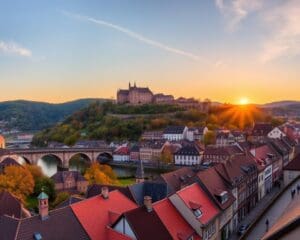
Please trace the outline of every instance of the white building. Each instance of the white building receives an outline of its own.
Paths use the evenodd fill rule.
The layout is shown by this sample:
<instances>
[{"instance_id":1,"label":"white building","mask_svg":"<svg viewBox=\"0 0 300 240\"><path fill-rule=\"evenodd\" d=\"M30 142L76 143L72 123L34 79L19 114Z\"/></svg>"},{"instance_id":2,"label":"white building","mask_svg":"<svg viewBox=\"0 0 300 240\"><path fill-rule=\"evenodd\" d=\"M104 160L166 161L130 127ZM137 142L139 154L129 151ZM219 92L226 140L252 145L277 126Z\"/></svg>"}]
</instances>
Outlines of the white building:
<instances>
[{"instance_id":1,"label":"white building","mask_svg":"<svg viewBox=\"0 0 300 240\"><path fill-rule=\"evenodd\" d=\"M279 139L286 136L286 134L277 127L276 126L273 130L268 133L268 138L277 139Z\"/></svg>"},{"instance_id":2,"label":"white building","mask_svg":"<svg viewBox=\"0 0 300 240\"><path fill-rule=\"evenodd\" d=\"M188 128L187 135L187 140L192 141L198 140L199 141L203 141L204 135L207 133L208 129L207 127L191 127L193 128Z\"/></svg>"},{"instance_id":3,"label":"white building","mask_svg":"<svg viewBox=\"0 0 300 240\"><path fill-rule=\"evenodd\" d=\"M181 165L190 166L197 165L201 164L203 153L202 151L202 153L194 146L184 146L175 153L174 154L174 161L175 165Z\"/></svg>"},{"instance_id":4,"label":"white building","mask_svg":"<svg viewBox=\"0 0 300 240\"><path fill-rule=\"evenodd\" d=\"M123 162L125 161L129 161L130 159L130 152L128 147L126 146L122 146L120 147L114 151L113 156L113 161Z\"/></svg>"},{"instance_id":5,"label":"white building","mask_svg":"<svg viewBox=\"0 0 300 240\"><path fill-rule=\"evenodd\" d=\"M186 139L187 137L188 128L185 126L169 126L164 130L163 134L163 138L168 140L171 141L178 141Z\"/></svg>"}]
</instances>

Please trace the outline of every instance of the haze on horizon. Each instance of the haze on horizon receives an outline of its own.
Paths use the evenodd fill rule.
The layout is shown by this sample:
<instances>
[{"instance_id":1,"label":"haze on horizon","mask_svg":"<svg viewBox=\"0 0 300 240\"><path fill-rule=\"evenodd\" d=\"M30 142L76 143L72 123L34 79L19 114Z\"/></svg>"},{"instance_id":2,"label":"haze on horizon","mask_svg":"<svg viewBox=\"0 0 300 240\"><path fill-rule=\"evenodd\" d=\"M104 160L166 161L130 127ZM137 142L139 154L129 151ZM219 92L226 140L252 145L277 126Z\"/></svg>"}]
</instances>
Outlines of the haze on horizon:
<instances>
[{"instance_id":1,"label":"haze on horizon","mask_svg":"<svg viewBox=\"0 0 300 240\"><path fill-rule=\"evenodd\" d=\"M65 1L55 0L46 2L36 0L20 1L11 1L1 1L0 16L0 78L1 90L0 101L19 99L54 102L63 102L79 98L115 98L117 89L127 87L129 81L136 81L138 86L148 86L156 93L160 92L172 94L176 97L182 96L200 99L209 98L215 101L237 103L243 100L253 103L263 103L282 100L300 100L299 90L300 86L300 0L203 0L175 1L126 0L102 1L92 0L87 2L83 0Z\"/></svg>"}]
</instances>

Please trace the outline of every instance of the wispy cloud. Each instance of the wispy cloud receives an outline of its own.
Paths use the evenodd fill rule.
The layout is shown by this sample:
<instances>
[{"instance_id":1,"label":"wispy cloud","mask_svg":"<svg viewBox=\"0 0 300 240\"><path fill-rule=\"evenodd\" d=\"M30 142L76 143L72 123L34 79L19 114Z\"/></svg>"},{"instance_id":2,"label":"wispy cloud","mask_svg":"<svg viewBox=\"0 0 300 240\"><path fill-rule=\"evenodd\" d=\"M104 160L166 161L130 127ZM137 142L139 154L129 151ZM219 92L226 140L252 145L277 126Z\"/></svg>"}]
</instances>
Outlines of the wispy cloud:
<instances>
[{"instance_id":1,"label":"wispy cloud","mask_svg":"<svg viewBox=\"0 0 300 240\"><path fill-rule=\"evenodd\" d=\"M267 0L215 0L215 4L218 9L219 9L226 19L227 23L227 26L230 31L233 31L237 29L241 21L245 19L249 14L258 10L262 8L265 1Z\"/></svg>"},{"instance_id":2,"label":"wispy cloud","mask_svg":"<svg viewBox=\"0 0 300 240\"><path fill-rule=\"evenodd\" d=\"M14 42L10 42L0 41L0 53L10 54L17 55L25 57L30 57L32 56L32 52L29 49L25 48Z\"/></svg>"},{"instance_id":3,"label":"wispy cloud","mask_svg":"<svg viewBox=\"0 0 300 240\"><path fill-rule=\"evenodd\" d=\"M194 60L198 60L201 58L200 57L190 52L188 52L184 50L176 48L170 46L144 36L144 35L140 34L122 26L118 25L105 21L97 19L87 16L71 13L66 11L62 11L63 14L70 17L86 21L91 22L95 24L113 29L127 35L128 36L146 44L168 52L187 57Z\"/></svg>"},{"instance_id":4,"label":"wispy cloud","mask_svg":"<svg viewBox=\"0 0 300 240\"><path fill-rule=\"evenodd\" d=\"M262 62L267 62L284 56L299 55L300 53L300 0L286 0L280 5L268 10L263 17L264 22L269 30L269 34L268 39L265 40L262 53L260 57Z\"/></svg>"}]
</instances>

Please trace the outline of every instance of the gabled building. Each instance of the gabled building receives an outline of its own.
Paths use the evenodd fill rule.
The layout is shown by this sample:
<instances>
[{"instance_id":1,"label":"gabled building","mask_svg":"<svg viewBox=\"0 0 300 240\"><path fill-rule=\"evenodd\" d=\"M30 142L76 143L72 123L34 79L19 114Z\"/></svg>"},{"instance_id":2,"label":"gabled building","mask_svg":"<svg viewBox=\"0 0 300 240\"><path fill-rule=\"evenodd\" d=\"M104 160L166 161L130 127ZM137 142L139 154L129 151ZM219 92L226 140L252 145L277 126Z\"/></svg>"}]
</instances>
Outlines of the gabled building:
<instances>
[{"instance_id":1,"label":"gabled building","mask_svg":"<svg viewBox=\"0 0 300 240\"><path fill-rule=\"evenodd\" d=\"M163 131L147 131L143 132L143 133L141 137L142 140L162 140L163 138Z\"/></svg>"},{"instance_id":2,"label":"gabled building","mask_svg":"<svg viewBox=\"0 0 300 240\"><path fill-rule=\"evenodd\" d=\"M236 145L219 147L217 146L207 146L204 151L203 156L203 162L218 163L222 163L228 161L232 156L239 155L244 155L244 151L238 144Z\"/></svg>"},{"instance_id":3,"label":"gabled building","mask_svg":"<svg viewBox=\"0 0 300 240\"><path fill-rule=\"evenodd\" d=\"M190 145L186 145L188 146L184 146L175 153L174 154L174 164L176 165L180 165L191 166L200 165L202 161L203 151L200 151L196 146Z\"/></svg>"},{"instance_id":4,"label":"gabled building","mask_svg":"<svg viewBox=\"0 0 300 240\"><path fill-rule=\"evenodd\" d=\"M185 126L170 126L166 127L163 133L163 138L170 141L178 141L186 139L187 137L188 128Z\"/></svg>"},{"instance_id":5,"label":"gabled building","mask_svg":"<svg viewBox=\"0 0 300 240\"><path fill-rule=\"evenodd\" d=\"M204 126L205 127L192 127L188 128L187 135L187 140L192 141L203 141L204 137L204 135L208 132L208 128Z\"/></svg>"},{"instance_id":6,"label":"gabled building","mask_svg":"<svg viewBox=\"0 0 300 240\"><path fill-rule=\"evenodd\" d=\"M189 185L194 178L195 176L195 172L191 169L193 168L186 167L182 167L174 171L162 174L161 173L161 178L163 182L167 184L168 192L168 194L173 194L183 188Z\"/></svg>"},{"instance_id":7,"label":"gabled building","mask_svg":"<svg viewBox=\"0 0 300 240\"><path fill-rule=\"evenodd\" d=\"M283 171L284 183L285 187L287 185L295 179L300 176L300 154L298 154L290 163L285 166L284 165Z\"/></svg>"},{"instance_id":8,"label":"gabled building","mask_svg":"<svg viewBox=\"0 0 300 240\"><path fill-rule=\"evenodd\" d=\"M153 203L153 208L164 225L165 226L172 237L172 239L179 240L189 240L191 239L196 240L200 240L201 238L196 232L181 215L168 198L166 198L154 204Z\"/></svg>"},{"instance_id":9,"label":"gabled building","mask_svg":"<svg viewBox=\"0 0 300 240\"><path fill-rule=\"evenodd\" d=\"M160 161L161 157L162 151L165 145L168 144L168 141L162 140L154 140L152 141L144 141L140 143L139 153L140 157L140 159L147 163L151 162L153 163L157 163Z\"/></svg>"},{"instance_id":10,"label":"gabled building","mask_svg":"<svg viewBox=\"0 0 300 240\"><path fill-rule=\"evenodd\" d=\"M212 200L221 212L219 219L219 226L220 232L219 230L220 239L228 239L233 230L237 228L238 224L238 219L237 215L238 205L237 200L234 196L230 188L218 173L214 167L201 171L197 172L197 178L200 180L199 183L204 190L206 191Z\"/></svg>"},{"instance_id":11,"label":"gabled building","mask_svg":"<svg viewBox=\"0 0 300 240\"><path fill-rule=\"evenodd\" d=\"M255 123L253 128L249 137L249 140L253 142L265 142L265 141L268 136L268 135L273 129L272 125L269 123Z\"/></svg>"},{"instance_id":12,"label":"gabled building","mask_svg":"<svg viewBox=\"0 0 300 240\"><path fill-rule=\"evenodd\" d=\"M127 236L131 239L142 240L154 240L152 239L163 240L172 239L171 235L163 223L160 219L157 213L153 209L151 197L145 195L144 202L144 206L130 210L124 213L116 220L112 226L114 230Z\"/></svg>"},{"instance_id":13,"label":"gabled building","mask_svg":"<svg viewBox=\"0 0 300 240\"><path fill-rule=\"evenodd\" d=\"M51 178L54 182L56 191L66 191L72 193L84 193L87 191L88 185L88 181L82 176L80 172L76 171L57 171Z\"/></svg>"},{"instance_id":14,"label":"gabled building","mask_svg":"<svg viewBox=\"0 0 300 240\"><path fill-rule=\"evenodd\" d=\"M212 239L217 239L218 235L218 216L220 213L219 209L215 205L210 199L205 192L197 183L195 183L180 190L171 196L169 198L172 203L181 215L192 227L203 240Z\"/></svg>"},{"instance_id":15,"label":"gabled building","mask_svg":"<svg viewBox=\"0 0 300 240\"><path fill-rule=\"evenodd\" d=\"M72 210L70 206L50 211L49 210L48 201L48 197L45 193L41 193L38 198L39 206L39 214L35 216L20 219L6 215L0 216L0 239L30 240L53 239L76 239L87 240L91 239L84 228L80 223Z\"/></svg>"},{"instance_id":16,"label":"gabled building","mask_svg":"<svg viewBox=\"0 0 300 240\"><path fill-rule=\"evenodd\" d=\"M107 227L113 224L123 213L133 209L137 208L136 204L130 200L117 190L109 192L107 187L103 187L100 195L95 196L83 201L71 205L71 208L79 222L88 235L89 239L98 240L109 239L108 236L109 232Z\"/></svg>"},{"instance_id":17,"label":"gabled building","mask_svg":"<svg viewBox=\"0 0 300 240\"><path fill-rule=\"evenodd\" d=\"M257 173L258 175L257 166L255 160L251 155L235 155L228 161L224 163L216 165L215 168L218 173L230 187L234 196L238 201L238 209L237 213L239 222L244 219L247 214L254 208L257 202Z\"/></svg>"},{"instance_id":18,"label":"gabled building","mask_svg":"<svg viewBox=\"0 0 300 240\"><path fill-rule=\"evenodd\" d=\"M126 162L130 160L130 151L128 147L126 146L122 146L118 148L113 152L113 161L120 162Z\"/></svg>"},{"instance_id":19,"label":"gabled building","mask_svg":"<svg viewBox=\"0 0 300 240\"><path fill-rule=\"evenodd\" d=\"M120 104L126 104L126 103L134 105L147 104L152 103L153 101L153 94L149 88L148 87L146 88L137 87L135 83L134 82L134 86L131 86L130 82L129 85L128 90L121 89L117 91L117 103Z\"/></svg>"},{"instance_id":20,"label":"gabled building","mask_svg":"<svg viewBox=\"0 0 300 240\"><path fill-rule=\"evenodd\" d=\"M13 218L19 218L19 219L32 216L28 210L24 208L23 204L14 196L10 193L6 191L2 191L1 193L0 191L0 216L7 215L5 216L9 216Z\"/></svg>"},{"instance_id":21,"label":"gabled building","mask_svg":"<svg viewBox=\"0 0 300 240\"><path fill-rule=\"evenodd\" d=\"M267 136L269 137L267 138L276 139L280 139L286 136L286 135L280 127L276 127L274 128L269 132Z\"/></svg>"}]
</instances>

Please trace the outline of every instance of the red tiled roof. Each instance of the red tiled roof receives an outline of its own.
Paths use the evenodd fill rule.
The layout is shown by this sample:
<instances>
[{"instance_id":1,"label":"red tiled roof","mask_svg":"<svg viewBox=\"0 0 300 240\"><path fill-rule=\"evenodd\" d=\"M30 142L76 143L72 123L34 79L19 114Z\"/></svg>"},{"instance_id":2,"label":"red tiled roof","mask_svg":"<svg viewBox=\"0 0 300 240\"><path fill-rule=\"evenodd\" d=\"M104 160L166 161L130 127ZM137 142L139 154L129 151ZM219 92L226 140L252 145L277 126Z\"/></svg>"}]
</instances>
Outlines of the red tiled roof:
<instances>
[{"instance_id":1,"label":"red tiled roof","mask_svg":"<svg viewBox=\"0 0 300 240\"><path fill-rule=\"evenodd\" d=\"M129 148L124 146L119 148L114 152L114 154L119 155L129 155Z\"/></svg>"},{"instance_id":2,"label":"red tiled roof","mask_svg":"<svg viewBox=\"0 0 300 240\"><path fill-rule=\"evenodd\" d=\"M130 200L117 190L116 190L109 193L109 198L105 199L100 195L96 196L80 202L73 204L71 207L79 221L90 237L94 240L100 240L107 239L107 235L106 226L110 224L111 218L110 211L120 215L125 212L133 209L138 206Z\"/></svg>"},{"instance_id":3,"label":"red tiled roof","mask_svg":"<svg viewBox=\"0 0 300 240\"><path fill-rule=\"evenodd\" d=\"M160 219L158 215L155 211L148 212L146 208L144 206L137 208L127 212L123 215L126 219L131 228L135 235L138 240L165 240L172 239L171 235L170 234L165 226Z\"/></svg>"},{"instance_id":4,"label":"red tiled roof","mask_svg":"<svg viewBox=\"0 0 300 240\"><path fill-rule=\"evenodd\" d=\"M300 171L300 154L298 154L295 158L284 167L284 171L285 170Z\"/></svg>"},{"instance_id":5,"label":"red tiled roof","mask_svg":"<svg viewBox=\"0 0 300 240\"><path fill-rule=\"evenodd\" d=\"M190 203L192 202L198 204L202 213L202 215L198 220L204 225L208 223L213 219L220 213L218 209L210 199L201 187L196 183L193 184L177 192L177 194L183 201L187 207L191 209Z\"/></svg>"},{"instance_id":6,"label":"red tiled roof","mask_svg":"<svg viewBox=\"0 0 300 240\"><path fill-rule=\"evenodd\" d=\"M222 178L221 177L217 172L214 167L213 167L197 173L197 177L198 177L205 187L210 193L212 197L219 206L223 210L228 208L235 200L235 198L232 194L230 190L226 185ZM222 204L217 198L217 196L221 193L226 191L228 195L228 200Z\"/></svg>"},{"instance_id":7,"label":"red tiled roof","mask_svg":"<svg viewBox=\"0 0 300 240\"><path fill-rule=\"evenodd\" d=\"M169 199L165 199L160 201L154 204L153 207L156 212L161 220L172 236L173 239L178 240L176 239L181 240L180 236L184 236L189 237L193 236L195 240L196 239L200 240L200 237L195 234L194 235L194 230L192 228L185 220L180 214L177 210L172 204Z\"/></svg>"},{"instance_id":8,"label":"red tiled roof","mask_svg":"<svg viewBox=\"0 0 300 240\"><path fill-rule=\"evenodd\" d=\"M110 227L107 227L107 239L112 240L132 240L131 238L123 234L118 232Z\"/></svg>"}]
</instances>

